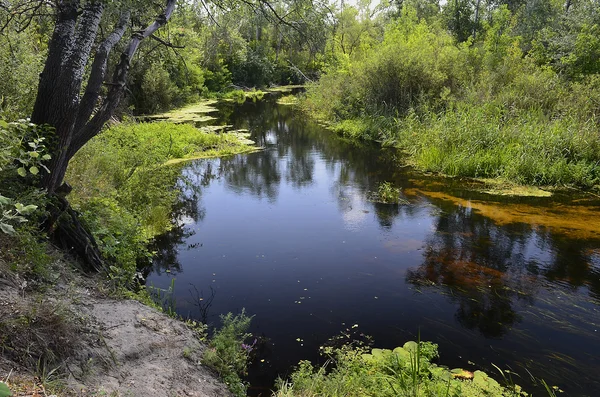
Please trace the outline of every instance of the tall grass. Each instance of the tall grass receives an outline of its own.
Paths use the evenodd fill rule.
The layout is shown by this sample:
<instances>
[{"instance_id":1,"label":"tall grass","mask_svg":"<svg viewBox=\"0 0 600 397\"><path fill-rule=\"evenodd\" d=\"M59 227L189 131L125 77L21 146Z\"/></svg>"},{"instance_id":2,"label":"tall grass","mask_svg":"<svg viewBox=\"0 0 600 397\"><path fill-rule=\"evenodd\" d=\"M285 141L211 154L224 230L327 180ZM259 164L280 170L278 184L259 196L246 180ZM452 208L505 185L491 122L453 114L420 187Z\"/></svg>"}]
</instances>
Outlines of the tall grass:
<instances>
[{"instance_id":1,"label":"tall grass","mask_svg":"<svg viewBox=\"0 0 600 397\"><path fill-rule=\"evenodd\" d=\"M331 71L318 82L309 87L302 107L313 115L331 123L336 131L352 138L373 140L404 149L416 168L457 176L502 178L516 183L538 185L573 185L583 188L591 188L600 184L600 75L589 75L575 82L567 80L549 68L539 66L519 49L518 37L510 35L510 25L502 15L495 17L495 25L489 27L484 40L474 45L456 44L448 32L433 22L430 26L407 11L400 19L388 27L383 41L372 48L365 57L352 60L348 66ZM503 8L497 13L508 13Z\"/></svg>"}]
</instances>

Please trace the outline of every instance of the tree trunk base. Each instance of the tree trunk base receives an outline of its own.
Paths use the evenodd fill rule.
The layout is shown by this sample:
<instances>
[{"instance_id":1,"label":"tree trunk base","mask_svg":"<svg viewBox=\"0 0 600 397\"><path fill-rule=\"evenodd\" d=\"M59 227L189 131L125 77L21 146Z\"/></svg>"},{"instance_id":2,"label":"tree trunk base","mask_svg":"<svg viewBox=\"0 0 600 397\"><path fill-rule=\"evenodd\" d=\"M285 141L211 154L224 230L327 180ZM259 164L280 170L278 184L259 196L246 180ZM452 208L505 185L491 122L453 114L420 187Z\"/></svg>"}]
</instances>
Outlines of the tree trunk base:
<instances>
[{"instance_id":1,"label":"tree trunk base","mask_svg":"<svg viewBox=\"0 0 600 397\"><path fill-rule=\"evenodd\" d=\"M50 214L43 227L57 246L67 252L75 254L84 263L84 271L89 272L99 272L105 268L100 251L94 237L84 226L79 219L78 213L72 209L66 198L58 195L53 195L51 199L51 204L49 208Z\"/></svg>"}]
</instances>

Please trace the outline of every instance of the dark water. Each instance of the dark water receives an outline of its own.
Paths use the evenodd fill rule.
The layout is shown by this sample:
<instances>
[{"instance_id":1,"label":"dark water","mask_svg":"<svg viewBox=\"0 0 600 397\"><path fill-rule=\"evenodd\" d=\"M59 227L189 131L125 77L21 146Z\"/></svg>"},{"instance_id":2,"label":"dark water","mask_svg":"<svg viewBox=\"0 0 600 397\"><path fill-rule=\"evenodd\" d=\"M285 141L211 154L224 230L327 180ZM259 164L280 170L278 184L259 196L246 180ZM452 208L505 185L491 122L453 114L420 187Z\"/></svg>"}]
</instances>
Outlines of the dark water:
<instances>
[{"instance_id":1,"label":"dark water","mask_svg":"<svg viewBox=\"0 0 600 397\"><path fill-rule=\"evenodd\" d=\"M267 101L240 106L221 105L220 122L249 130L263 151L229 158L190 162L182 168L184 196L177 217L180 226L160 240L158 255L147 283L167 289L174 277L177 313L218 324L219 313L246 311L254 316L251 332L261 337L260 356L250 368L251 394L267 396L276 375L285 376L300 359L308 359L319 364L318 347L347 328L353 336L372 335L377 347L393 348L417 337L438 343L442 364L497 373L492 364L518 372L515 382L535 391L529 373L563 389L570 396L600 396L600 206L586 197L506 198L466 190L464 182L420 175L398 165L398 153L349 144L287 107ZM389 181L400 187L411 205L401 206L378 204L368 201L369 194L381 181ZM203 312L197 303L210 306Z\"/></svg>"}]
</instances>

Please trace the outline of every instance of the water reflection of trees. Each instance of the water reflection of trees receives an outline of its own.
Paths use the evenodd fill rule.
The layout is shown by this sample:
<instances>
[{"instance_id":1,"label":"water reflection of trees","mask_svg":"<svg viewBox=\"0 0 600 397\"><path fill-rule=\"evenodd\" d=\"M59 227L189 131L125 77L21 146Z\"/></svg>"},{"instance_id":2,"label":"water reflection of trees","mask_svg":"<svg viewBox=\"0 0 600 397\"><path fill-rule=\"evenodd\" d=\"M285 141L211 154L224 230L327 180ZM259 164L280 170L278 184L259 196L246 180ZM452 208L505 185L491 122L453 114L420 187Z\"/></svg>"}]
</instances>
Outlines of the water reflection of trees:
<instances>
[{"instance_id":1,"label":"water reflection of trees","mask_svg":"<svg viewBox=\"0 0 600 397\"><path fill-rule=\"evenodd\" d=\"M443 211L436 220L434 231L426 240L422 265L407 272L407 281L420 287L436 288L459 305L455 315L459 323L469 329L477 329L487 337L501 337L520 319L516 307L519 303L532 304L543 279L568 281L572 287L587 285L594 295L598 297L598 272L588 265L594 260L590 242L568 239L556 233L542 233L525 222L499 226L490 219L472 212L469 208L442 201L435 204L441 206Z\"/></svg>"},{"instance_id":2,"label":"water reflection of trees","mask_svg":"<svg viewBox=\"0 0 600 397\"><path fill-rule=\"evenodd\" d=\"M144 270L145 275L155 271L158 275L167 270L172 273L177 273L181 271L181 265L178 259L178 253L189 237L196 233L187 225L199 223L205 218L206 212L201 200L202 189L218 176L215 172L215 161L210 160L191 163L186 167L176 186L180 192L178 200L173 209L173 228L155 239L151 247L154 254L151 267ZM193 246L187 246L186 249L193 249Z\"/></svg>"},{"instance_id":3,"label":"water reflection of trees","mask_svg":"<svg viewBox=\"0 0 600 397\"><path fill-rule=\"evenodd\" d=\"M587 287L594 299L600 300L600 256L597 242L571 239L548 230L534 229L525 222L501 225L467 208L448 201L438 200L434 204L442 210L435 215L434 231L427 240L422 265L407 272L407 280L414 284L436 288L457 304L456 318L464 327L477 330L489 337L501 337L520 319L517 308L518 303L532 303L543 280L567 284L574 288ZM228 107L220 112L221 123L250 130L257 144L266 148L262 152L214 160L193 162L186 166L182 183L184 193L177 217L191 219L196 223L204 217L204 210L201 206L201 190L215 178L222 178L230 190L277 202L283 182L295 189L302 189L314 185L316 172L327 172L332 182L329 188L341 214L352 212L355 203L364 203L368 190L375 190L378 182L388 180L410 187L406 172L398 169L393 151L382 152L380 148L347 144L331 134L324 133L322 128L295 114L293 108L260 102L239 107ZM155 266L159 269L178 270L177 251L191 233L183 226L173 229L164 239L169 242L159 245ZM412 217L419 206L393 206L373 203L372 207L382 229L389 230L398 219ZM321 160L325 171L315 169Z\"/></svg>"}]
</instances>

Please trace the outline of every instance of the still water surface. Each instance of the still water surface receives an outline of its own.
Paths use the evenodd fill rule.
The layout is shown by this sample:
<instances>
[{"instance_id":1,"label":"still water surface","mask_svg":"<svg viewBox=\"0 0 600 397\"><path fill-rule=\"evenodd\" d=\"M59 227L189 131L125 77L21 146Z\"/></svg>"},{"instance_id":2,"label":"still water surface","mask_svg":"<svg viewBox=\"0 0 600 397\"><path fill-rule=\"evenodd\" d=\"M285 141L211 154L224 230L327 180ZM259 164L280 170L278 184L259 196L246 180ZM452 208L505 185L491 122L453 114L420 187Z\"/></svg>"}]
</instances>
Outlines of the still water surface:
<instances>
[{"instance_id":1,"label":"still water surface","mask_svg":"<svg viewBox=\"0 0 600 397\"><path fill-rule=\"evenodd\" d=\"M534 390L528 372L562 388L571 396L599 396L600 392L600 201L590 197L514 198L487 195L465 187L465 182L426 176L398 166L398 153L347 143L292 109L267 101L239 105L220 105L219 122L248 130L264 151L220 159L191 161L182 167L183 199L176 216L180 226L159 240L158 255L148 276L148 284L167 289L174 277L177 313L218 324L218 314L245 310L254 316L250 332L261 337L260 356L250 368L251 394L267 396L276 375L285 376L301 358L321 363L317 348L347 328L357 338L361 333L372 336L377 347L393 348L417 337L438 343L442 365L495 372L492 363L522 375L515 382ZM369 202L369 193L383 180L399 186L410 205L398 206Z\"/></svg>"}]
</instances>

